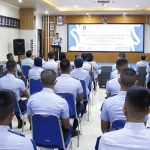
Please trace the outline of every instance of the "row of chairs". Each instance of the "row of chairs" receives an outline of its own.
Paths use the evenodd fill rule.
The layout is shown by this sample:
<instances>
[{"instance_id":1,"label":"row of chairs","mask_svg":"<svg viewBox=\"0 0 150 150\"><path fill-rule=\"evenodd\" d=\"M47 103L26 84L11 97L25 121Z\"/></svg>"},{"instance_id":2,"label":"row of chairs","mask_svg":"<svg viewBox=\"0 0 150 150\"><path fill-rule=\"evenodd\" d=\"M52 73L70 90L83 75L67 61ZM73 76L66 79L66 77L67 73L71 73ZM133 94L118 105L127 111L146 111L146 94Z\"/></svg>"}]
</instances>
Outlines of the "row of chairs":
<instances>
[{"instance_id":1,"label":"row of chairs","mask_svg":"<svg viewBox=\"0 0 150 150\"><path fill-rule=\"evenodd\" d=\"M105 86L108 79L109 80L110 79L110 75L112 70L112 67L110 66L102 66L101 69L101 74L98 75L98 81L99 87ZM146 67L139 67L139 72L137 76L138 82L138 84L141 86L145 86L145 81L147 72L146 74ZM150 83L150 80L149 81Z\"/></svg>"}]
</instances>

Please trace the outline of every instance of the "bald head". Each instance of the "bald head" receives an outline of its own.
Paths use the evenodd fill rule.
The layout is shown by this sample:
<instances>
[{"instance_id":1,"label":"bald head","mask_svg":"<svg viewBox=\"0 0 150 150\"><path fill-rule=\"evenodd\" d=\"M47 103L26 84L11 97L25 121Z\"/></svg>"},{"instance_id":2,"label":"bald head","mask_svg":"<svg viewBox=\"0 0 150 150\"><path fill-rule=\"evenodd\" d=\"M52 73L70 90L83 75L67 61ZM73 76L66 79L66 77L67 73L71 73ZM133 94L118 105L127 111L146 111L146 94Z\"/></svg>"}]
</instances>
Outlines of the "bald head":
<instances>
[{"instance_id":1,"label":"bald head","mask_svg":"<svg viewBox=\"0 0 150 150\"><path fill-rule=\"evenodd\" d=\"M55 83L56 79L56 74L53 70L49 69L47 69L41 72L41 78L42 84L45 86L43 87L48 87L53 85Z\"/></svg>"}]
</instances>

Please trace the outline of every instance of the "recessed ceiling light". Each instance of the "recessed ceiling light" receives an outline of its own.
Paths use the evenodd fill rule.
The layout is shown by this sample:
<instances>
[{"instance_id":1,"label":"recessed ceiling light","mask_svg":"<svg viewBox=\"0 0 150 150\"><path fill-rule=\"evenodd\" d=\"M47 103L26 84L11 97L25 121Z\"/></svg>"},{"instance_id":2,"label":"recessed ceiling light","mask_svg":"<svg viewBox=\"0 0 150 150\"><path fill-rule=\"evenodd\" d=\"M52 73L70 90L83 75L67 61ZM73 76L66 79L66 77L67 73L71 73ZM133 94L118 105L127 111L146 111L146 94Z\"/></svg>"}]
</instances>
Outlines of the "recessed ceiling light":
<instances>
[{"instance_id":1,"label":"recessed ceiling light","mask_svg":"<svg viewBox=\"0 0 150 150\"><path fill-rule=\"evenodd\" d=\"M45 14L48 14L48 11L45 11Z\"/></svg>"},{"instance_id":2,"label":"recessed ceiling light","mask_svg":"<svg viewBox=\"0 0 150 150\"><path fill-rule=\"evenodd\" d=\"M76 8L77 8L77 5L73 6Z\"/></svg>"},{"instance_id":3,"label":"recessed ceiling light","mask_svg":"<svg viewBox=\"0 0 150 150\"><path fill-rule=\"evenodd\" d=\"M86 13L86 15L89 15L89 13Z\"/></svg>"},{"instance_id":4,"label":"recessed ceiling light","mask_svg":"<svg viewBox=\"0 0 150 150\"><path fill-rule=\"evenodd\" d=\"M139 7L139 5L135 5L135 7Z\"/></svg>"},{"instance_id":5,"label":"recessed ceiling light","mask_svg":"<svg viewBox=\"0 0 150 150\"><path fill-rule=\"evenodd\" d=\"M22 2L22 0L18 0L18 2Z\"/></svg>"},{"instance_id":6,"label":"recessed ceiling light","mask_svg":"<svg viewBox=\"0 0 150 150\"><path fill-rule=\"evenodd\" d=\"M104 3L104 7L107 7L106 3L105 5Z\"/></svg>"},{"instance_id":7,"label":"recessed ceiling light","mask_svg":"<svg viewBox=\"0 0 150 150\"><path fill-rule=\"evenodd\" d=\"M123 15L126 15L126 13L123 13Z\"/></svg>"}]
</instances>

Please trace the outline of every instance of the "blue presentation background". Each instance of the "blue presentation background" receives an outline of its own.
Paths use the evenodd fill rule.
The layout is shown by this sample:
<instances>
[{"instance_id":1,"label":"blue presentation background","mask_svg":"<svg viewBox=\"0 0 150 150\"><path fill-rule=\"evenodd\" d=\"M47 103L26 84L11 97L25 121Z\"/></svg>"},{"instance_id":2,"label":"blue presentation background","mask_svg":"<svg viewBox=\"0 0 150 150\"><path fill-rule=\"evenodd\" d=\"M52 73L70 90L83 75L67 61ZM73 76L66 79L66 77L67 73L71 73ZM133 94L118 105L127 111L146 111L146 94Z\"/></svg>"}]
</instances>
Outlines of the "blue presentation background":
<instances>
[{"instance_id":1,"label":"blue presentation background","mask_svg":"<svg viewBox=\"0 0 150 150\"><path fill-rule=\"evenodd\" d=\"M144 50L144 24L140 24L140 27L133 27L135 28L135 32L139 38L140 40L140 41L139 45L133 47L135 47L135 52L143 52ZM67 28L68 32L67 30L68 34L68 42L67 40L68 46L68 50L69 52L69 48L72 46L76 46L76 43L74 39L70 33L70 31L74 28L76 28L76 24L68 24L68 30ZM79 37L75 31L74 33L78 39L79 40L80 40ZM131 35L132 39L136 42L135 38L133 36L131 32ZM79 26L81 25L79 24L78 24ZM131 49L130 51L132 52Z\"/></svg>"}]
</instances>

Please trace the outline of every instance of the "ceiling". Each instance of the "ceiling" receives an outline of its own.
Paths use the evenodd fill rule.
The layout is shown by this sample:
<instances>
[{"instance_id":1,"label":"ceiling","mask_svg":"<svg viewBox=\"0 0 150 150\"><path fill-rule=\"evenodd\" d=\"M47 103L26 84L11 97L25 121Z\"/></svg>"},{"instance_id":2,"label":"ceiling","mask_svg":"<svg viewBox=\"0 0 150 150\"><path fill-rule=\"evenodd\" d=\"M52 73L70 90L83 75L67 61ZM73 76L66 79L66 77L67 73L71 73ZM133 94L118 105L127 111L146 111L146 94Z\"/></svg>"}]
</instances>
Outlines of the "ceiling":
<instances>
[{"instance_id":1,"label":"ceiling","mask_svg":"<svg viewBox=\"0 0 150 150\"><path fill-rule=\"evenodd\" d=\"M130 14L150 14L150 0L109 0L112 2L107 4L98 3L94 3L93 0L22 0L22 3L19 3L18 0L0 0L2 1L16 6L22 8L35 8L37 13L41 14L45 14L46 9L50 15L86 15L86 13L89 13L90 15L109 14L118 14L127 13L127 15ZM135 7L137 5L140 7ZM78 7L73 7L76 6Z\"/></svg>"}]
</instances>

